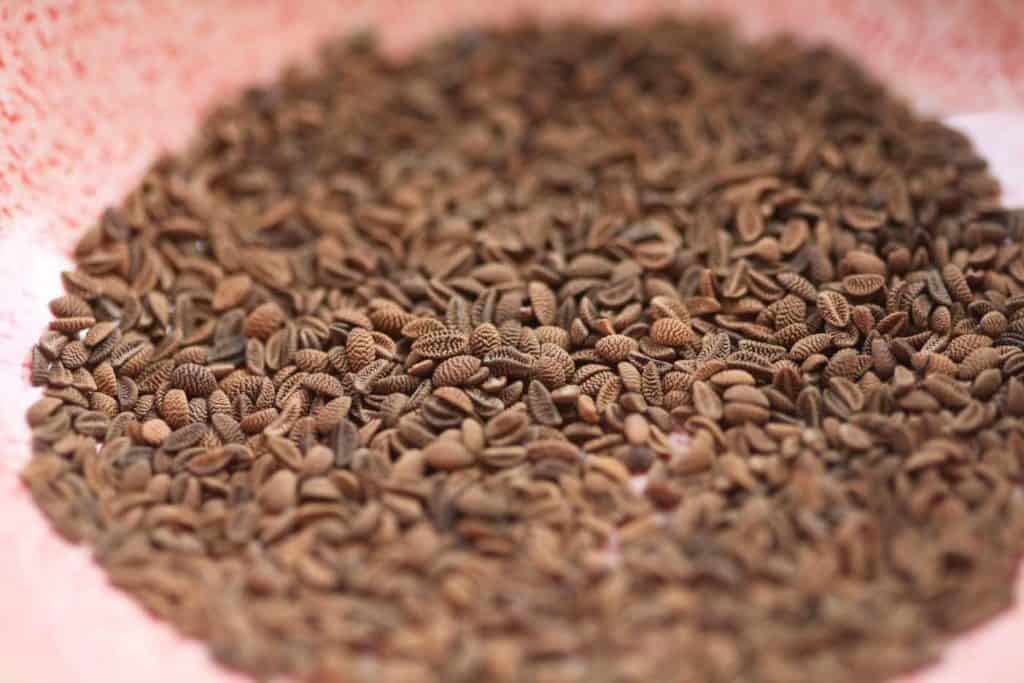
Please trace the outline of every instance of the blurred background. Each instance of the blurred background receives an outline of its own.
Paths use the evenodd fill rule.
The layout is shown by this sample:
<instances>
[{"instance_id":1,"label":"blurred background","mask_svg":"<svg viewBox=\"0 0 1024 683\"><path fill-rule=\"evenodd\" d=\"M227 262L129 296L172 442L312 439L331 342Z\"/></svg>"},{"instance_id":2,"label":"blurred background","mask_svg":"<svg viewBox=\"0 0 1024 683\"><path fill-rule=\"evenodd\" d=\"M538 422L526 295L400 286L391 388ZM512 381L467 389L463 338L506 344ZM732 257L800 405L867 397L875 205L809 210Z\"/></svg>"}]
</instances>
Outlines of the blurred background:
<instances>
[{"instance_id":1,"label":"blurred background","mask_svg":"<svg viewBox=\"0 0 1024 683\"><path fill-rule=\"evenodd\" d=\"M91 0L0 0L0 278L9 288L0 301L0 380L7 389L0 398L0 437L7 447L0 457L0 565L0 683L103 680L107 683L246 680L214 668L201 648L148 619L136 605L110 588L82 548L70 548L51 533L19 485L16 474L29 455L23 412L33 396L24 383L24 355L46 320L46 301L56 295L69 246L105 205L117 201L158 153L182 146L208 105L250 83L271 80L286 63L308 62L325 37L372 28L383 48L399 58L440 33L466 27L504 25L528 18L552 21L579 17L600 23L646 20L662 14L712 14L731 18L742 33L752 37L783 31L844 48L919 108L942 117L971 134L1004 183L1008 201L1024 204L1024 9L1019 0L687 0L669 1L385 0L363 3L352 0L141 0L110 2ZM1020 681L1024 655L1017 643L1024 632L1024 613L1017 611L956 644L940 668L915 676L914 682Z\"/></svg>"}]
</instances>

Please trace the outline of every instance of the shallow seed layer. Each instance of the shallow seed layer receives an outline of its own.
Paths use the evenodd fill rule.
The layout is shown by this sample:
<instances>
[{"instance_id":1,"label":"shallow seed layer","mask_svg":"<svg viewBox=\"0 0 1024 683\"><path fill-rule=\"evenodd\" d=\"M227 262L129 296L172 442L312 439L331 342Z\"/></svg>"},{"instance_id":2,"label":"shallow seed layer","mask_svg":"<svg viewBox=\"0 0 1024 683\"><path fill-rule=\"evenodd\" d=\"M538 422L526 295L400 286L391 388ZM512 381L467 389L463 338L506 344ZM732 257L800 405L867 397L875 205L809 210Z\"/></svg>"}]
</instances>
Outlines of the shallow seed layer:
<instances>
[{"instance_id":1,"label":"shallow seed layer","mask_svg":"<svg viewBox=\"0 0 1024 683\"><path fill-rule=\"evenodd\" d=\"M23 477L59 531L92 546L113 583L208 646L221 662L265 676L280 671L341 681L658 682L874 680L929 662L944 639L1008 605L1022 534L1021 466L1024 455L1024 215L1000 208L997 185L962 135L914 114L839 54L778 40L748 47L718 25L665 24L608 32L577 28L463 36L398 66L382 60L364 40L330 48L317 74L295 72L212 113L190 152L159 161L119 208L109 210L76 248L77 270L62 274L66 295L50 303L54 318L32 353L31 379L46 390L29 412L35 454Z\"/></svg>"}]
</instances>

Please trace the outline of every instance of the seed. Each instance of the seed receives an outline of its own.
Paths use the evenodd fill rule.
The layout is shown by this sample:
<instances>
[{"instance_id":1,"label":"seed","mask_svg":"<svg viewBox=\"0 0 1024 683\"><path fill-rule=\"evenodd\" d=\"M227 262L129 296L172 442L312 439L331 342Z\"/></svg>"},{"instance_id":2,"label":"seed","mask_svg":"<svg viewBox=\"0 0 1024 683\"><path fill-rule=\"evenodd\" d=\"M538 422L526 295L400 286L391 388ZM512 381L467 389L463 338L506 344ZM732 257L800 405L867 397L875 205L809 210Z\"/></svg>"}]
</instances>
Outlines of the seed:
<instances>
[{"instance_id":1,"label":"seed","mask_svg":"<svg viewBox=\"0 0 1024 683\"><path fill-rule=\"evenodd\" d=\"M190 421L190 417L188 407L188 399L184 391L177 389L171 389L165 394L160 406L160 413L170 426L175 429L183 426Z\"/></svg>"},{"instance_id":2,"label":"seed","mask_svg":"<svg viewBox=\"0 0 1024 683\"><path fill-rule=\"evenodd\" d=\"M481 360L477 356L465 355L460 355L442 361L435 369L433 373L434 384L438 386L461 386L477 373L481 366Z\"/></svg>"},{"instance_id":3,"label":"seed","mask_svg":"<svg viewBox=\"0 0 1024 683\"><path fill-rule=\"evenodd\" d=\"M163 448L168 452L174 453L195 445L200 441L207 430L206 426L198 423L193 423L177 429L169 434L163 441Z\"/></svg>"},{"instance_id":4,"label":"seed","mask_svg":"<svg viewBox=\"0 0 1024 683\"><path fill-rule=\"evenodd\" d=\"M712 420L716 420L721 419L723 412L723 405L717 394L706 381L698 381L693 383L693 402L695 408L699 414Z\"/></svg>"},{"instance_id":5,"label":"seed","mask_svg":"<svg viewBox=\"0 0 1024 683\"><path fill-rule=\"evenodd\" d=\"M82 298L71 294L67 294L49 301L49 308L52 314L58 318L66 318L85 317L92 316L93 312L91 306Z\"/></svg>"},{"instance_id":6,"label":"seed","mask_svg":"<svg viewBox=\"0 0 1024 683\"><path fill-rule=\"evenodd\" d=\"M661 318L653 322L650 332L652 340L659 344L672 348L681 347L691 342L693 338L693 333L688 324L676 318Z\"/></svg>"},{"instance_id":7,"label":"seed","mask_svg":"<svg viewBox=\"0 0 1024 683\"><path fill-rule=\"evenodd\" d=\"M842 221L855 230L877 230L885 224L886 218L884 212L879 211L863 207L849 206L842 210Z\"/></svg>"},{"instance_id":8,"label":"seed","mask_svg":"<svg viewBox=\"0 0 1024 683\"><path fill-rule=\"evenodd\" d=\"M998 367L1002 362L1000 354L996 348L990 347L982 347L973 351L964 358L960 364L958 374L961 379L968 380L973 379L985 370Z\"/></svg>"},{"instance_id":9,"label":"seed","mask_svg":"<svg viewBox=\"0 0 1024 683\"><path fill-rule=\"evenodd\" d=\"M942 274L943 281L951 294L958 302L966 304L971 302L973 295L970 287L961 269L953 263L949 263L943 267Z\"/></svg>"},{"instance_id":10,"label":"seed","mask_svg":"<svg viewBox=\"0 0 1024 683\"><path fill-rule=\"evenodd\" d=\"M977 350L992 346L992 339L983 335L971 334L964 334L953 339L946 348L945 354L952 360L956 362L962 362L969 356Z\"/></svg>"},{"instance_id":11,"label":"seed","mask_svg":"<svg viewBox=\"0 0 1024 683\"><path fill-rule=\"evenodd\" d=\"M242 273L223 279L217 286L214 292L211 305L215 311L221 312L239 305L245 300L252 287L252 279L246 274Z\"/></svg>"},{"instance_id":12,"label":"seed","mask_svg":"<svg viewBox=\"0 0 1024 683\"><path fill-rule=\"evenodd\" d=\"M530 413L538 423L548 426L557 426L562 423L562 419L549 391L541 382L534 380L528 386L528 405Z\"/></svg>"},{"instance_id":13,"label":"seed","mask_svg":"<svg viewBox=\"0 0 1024 683\"><path fill-rule=\"evenodd\" d=\"M49 327L53 330L65 333L76 333L90 328L96 323L96 319L91 316L77 316L73 317L67 317L57 318L50 321Z\"/></svg>"},{"instance_id":14,"label":"seed","mask_svg":"<svg viewBox=\"0 0 1024 683\"><path fill-rule=\"evenodd\" d=\"M288 469L282 469L273 474L260 488L258 495L258 499L263 509L270 514L280 513L294 505L296 500L296 474Z\"/></svg>"},{"instance_id":15,"label":"seed","mask_svg":"<svg viewBox=\"0 0 1024 683\"><path fill-rule=\"evenodd\" d=\"M974 379L970 391L972 396L979 399L987 399L994 395L1003 383L1003 373L997 368L990 368L981 371Z\"/></svg>"},{"instance_id":16,"label":"seed","mask_svg":"<svg viewBox=\"0 0 1024 683\"><path fill-rule=\"evenodd\" d=\"M495 445L504 445L520 441L529 423L529 418L523 410L507 409L493 417L486 423L484 431L488 444Z\"/></svg>"},{"instance_id":17,"label":"seed","mask_svg":"<svg viewBox=\"0 0 1024 683\"><path fill-rule=\"evenodd\" d=\"M185 392L186 396L207 396L217 388L217 381L210 369L204 366L192 363L184 363L173 370L170 376L172 386Z\"/></svg>"},{"instance_id":18,"label":"seed","mask_svg":"<svg viewBox=\"0 0 1024 683\"><path fill-rule=\"evenodd\" d=\"M450 439L441 439L429 445L423 451L423 456L426 463L432 467L441 470L451 470L471 466L475 460L475 456L460 442Z\"/></svg>"},{"instance_id":19,"label":"seed","mask_svg":"<svg viewBox=\"0 0 1024 683\"><path fill-rule=\"evenodd\" d=\"M412 345L412 350L425 357L435 359L444 359L464 353L468 347L468 339L460 333L444 332L427 334L415 340Z\"/></svg>"},{"instance_id":20,"label":"seed","mask_svg":"<svg viewBox=\"0 0 1024 683\"><path fill-rule=\"evenodd\" d=\"M319 372L314 372L304 376L301 381L301 385L313 392L334 398L343 396L345 392L344 387L340 380L330 374Z\"/></svg>"},{"instance_id":21,"label":"seed","mask_svg":"<svg viewBox=\"0 0 1024 683\"><path fill-rule=\"evenodd\" d=\"M856 297L867 297L877 292L883 288L885 284L885 278L877 274L856 274L844 277L842 283L844 290L850 295Z\"/></svg>"},{"instance_id":22,"label":"seed","mask_svg":"<svg viewBox=\"0 0 1024 683\"><path fill-rule=\"evenodd\" d=\"M580 456L580 450L570 442L562 439L540 439L529 443L526 447L526 454L529 459L535 461L543 459L553 459L573 463L577 462Z\"/></svg>"},{"instance_id":23,"label":"seed","mask_svg":"<svg viewBox=\"0 0 1024 683\"><path fill-rule=\"evenodd\" d=\"M278 416L278 411L274 408L268 408L252 412L245 416L240 422L240 428L247 434L255 434L260 432L272 423Z\"/></svg>"},{"instance_id":24,"label":"seed","mask_svg":"<svg viewBox=\"0 0 1024 683\"><path fill-rule=\"evenodd\" d=\"M838 432L839 438L843 445L855 451L862 451L870 449L873 444L873 440L870 433L850 423L845 423L839 426Z\"/></svg>"},{"instance_id":25,"label":"seed","mask_svg":"<svg viewBox=\"0 0 1024 683\"><path fill-rule=\"evenodd\" d=\"M764 229L764 224L760 208L755 202L746 202L739 207L736 216L736 226L737 232L743 242L754 242L760 237Z\"/></svg>"},{"instance_id":26,"label":"seed","mask_svg":"<svg viewBox=\"0 0 1024 683\"><path fill-rule=\"evenodd\" d=\"M640 414L635 413L627 416L624 425L624 432L627 442L637 445L647 442L650 434L649 422Z\"/></svg>"},{"instance_id":27,"label":"seed","mask_svg":"<svg viewBox=\"0 0 1024 683\"><path fill-rule=\"evenodd\" d=\"M528 294L533 312L538 322L542 325L551 325L555 324L558 303L556 295L545 283L534 281L528 285Z\"/></svg>"},{"instance_id":28,"label":"seed","mask_svg":"<svg viewBox=\"0 0 1024 683\"><path fill-rule=\"evenodd\" d=\"M490 446L486 448L480 456L480 461L487 466L492 468L503 469L513 468L521 464L527 457L526 448L522 446Z\"/></svg>"},{"instance_id":29,"label":"seed","mask_svg":"<svg viewBox=\"0 0 1024 683\"><path fill-rule=\"evenodd\" d=\"M756 384L756 380L750 373L743 370L724 370L711 376L710 380L711 384L720 387L728 387L736 385L745 385L752 386Z\"/></svg>"},{"instance_id":30,"label":"seed","mask_svg":"<svg viewBox=\"0 0 1024 683\"><path fill-rule=\"evenodd\" d=\"M821 353L832 346L832 339L830 335L826 334L814 334L800 339L790 350L789 355L791 359L799 361L805 360L816 354Z\"/></svg>"},{"instance_id":31,"label":"seed","mask_svg":"<svg viewBox=\"0 0 1024 683\"><path fill-rule=\"evenodd\" d=\"M265 342L286 320L285 314L277 304L270 302L261 305L252 310L246 318L243 329L243 334L248 337L253 337Z\"/></svg>"},{"instance_id":32,"label":"seed","mask_svg":"<svg viewBox=\"0 0 1024 683\"><path fill-rule=\"evenodd\" d=\"M779 283L786 291L795 295L805 301L812 302L816 301L817 295L817 291L813 284L805 278L795 273L789 272L782 272L776 276Z\"/></svg>"},{"instance_id":33,"label":"seed","mask_svg":"<svg viewBox=\"0 0 1024 683\"><path fill-rule=\"evenodd\" d=\"M817 308L819 313L826 322L836 327L846 327L850 320L851 311L848 303L841 293L829 290L819 292L817 299Z\"/></svg>"},{"instance_id":34,"label":"seed","mask_svg":"<svg viewBox=\"0 0 1024 683\"><path fill-rule=\"evenodd\" d=\"M349 368L353 371L359 371L372 363L376 357L376 347L372 334L363 328L356 328L349 333L346 343L346 356Z\"/></svg>"},{"instance_id":35,"label":"seed","mask_svg":"<svg viewBox=\"0 0 1024 683\"><path fill-rule=\"evenodd\" d=\"M595 348L597 352L604 360L615 363L626 360L630 355L638 349L638 343L632 338L619 334L613 334L602 338L596 343Z\"/></svg>"},{"instance_id":36,"label":"seed","mask_svg":"<svg viewBox=\"0 0 1024 683\"><path fill-rule=\"evenodd\" d=\"M171 434L171 429L165 421L158 419L151 419L143 423L141 429L141 436L144 441L150 445L154 446L158 446Z\"/></svg>"}]
</instances>

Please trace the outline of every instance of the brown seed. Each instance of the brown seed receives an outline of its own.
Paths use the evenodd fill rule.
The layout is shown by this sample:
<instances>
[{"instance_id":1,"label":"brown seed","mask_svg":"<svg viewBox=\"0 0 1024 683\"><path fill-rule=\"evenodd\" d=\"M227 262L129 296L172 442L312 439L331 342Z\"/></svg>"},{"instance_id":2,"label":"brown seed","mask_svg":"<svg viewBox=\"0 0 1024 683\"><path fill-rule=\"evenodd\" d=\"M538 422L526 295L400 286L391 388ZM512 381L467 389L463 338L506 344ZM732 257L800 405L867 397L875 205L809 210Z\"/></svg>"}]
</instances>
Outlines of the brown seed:
<instances>
[{"instance_id":1,"label":"brown seed","mask_svg":"<svg viewBox=\"0 0 1024 683\"><path fill-rule=\"evenodd\" d=\"M651 339L657 343L672 348L681 347L690 343L693 339L693 333L688 324L676 318L662 318L655 321L650 328Z\"/></svg>"},{"instance_id":2,"label":"brown seed","mask_svg":"<svg viewBox=\"0 0 1024 683\"><path fill-rule=\"evenodd\" d=\"M534 281L529 283L528 288L528 294L533 313L537 320L542 325L551 325L555 324L558 302L555 294L544 282Z\"/></svg>"},{"instance_id":3,"label":"brown seed","mask_svg":"<svg viewBox=\"0 0 1024 683\"><path fill-rule=\"evenodd\" d=\"M832 346L832 339L830 335L826 334L815 334L800 339L791 349L789 353L790 358L797 361L802 361L826 350Z\"/></svg>"},{"instance_id":4,"label":"brown seed","mask_svg":"<svg viewBox=\"0 0 1024 683\"><path fill-rule=\"evenodd\" d=\"M962 362L975 351L992 346L992 340L988 336L973 334L964 334L953 339L946 348L945 354L952 360L956 362Z\"/></svg>"},{"instance_id":5,"label":"brown seed","mask_svg":"<svg viewBox=\"0 0 1024 683\"><path fill-rule=\"evenodd\" d=\"M638 345L637 341L629 337L619 334L611 334L598 340L595 346L597 353L605 360L609 362L616 363L626 360L630 354L638 349Z\"/></svg>"},{"instance_id":6,"label":"brown seed","mask_svg":"<svg viewBox=\"0 0 1024 683\"><path fill-rule=\"evenodd\" d=\"M711 385L703 381L695 381L692 386L694 406L699 414L712 420L716 420L721 419L723 412L723 404Z\"/></svg>"},{"instance_id":7,"label":"brown seed","mask_svg":"<svg viewBox=\"0 0 1024 683\"><path fill-rule=\"evenodd\" d=\"M996 368L1001 365L1002 359L1000 353L996 348L990 347L982 347L973 351L964 358L960 364L958 373L959 379L971 380L978 376L982 371L992 368Z\"/></svg>"},{"instance_id":8,"label":"brown seed","mask_svg":"<svg viewBox=\"0 0 1024 683\"><path fill-rule=\"evenodd\" d=\"M1003 374L999 368L990 368L981 371L974 379L970 389L971 395L976 398L984 400L989 398L995 394L1003 383Z\"/></svg>"},{"instance_id":9,"label":"brown seed","mask_svg":"<svg viewBox=\"0 0 1024 683\"><path fill-rule=\"evenodd\" d=\"M944 266L942 272L942 278L952 297L961 303L968 304L974 298L970 287L961 269L953 263L949 263Z\"/></svg>"},{"instance_id":10,"label":"brown seed","mask_svg":"<svg viewBox=\"0 0 1024 683\"><path fill-rule=\"evenodd\" d=\"M188 397L200 396L205 398L217 388L217 381L210 369L204 366L192 363L184 363L173 370L170 376L172 386L185 392Z\"/></svg>"},{"instance_id":11,"label":"brown seed","mask_svg":"<svg viewBox=\"0 0 1024 683\"><path fill-rule=\"evenodd\" d=\"M867 431L849 423L844 423L839 426L838 431L839 438L843 445L855 451L862 451L870 449L874 443L871 434Z\"/></svg>"},{"instance_id":12,"label":"brown seed","mask_svg":"<svg viewBox=\"0 0 1024 683\"><path fill-rule=\"evenodd\" d=\"M527 443L526 448L526 454L529 459L535 461L547 458L564 461L575 464L580 458L580 450L570 442L562 439L540 439Z\"/></svg>"},{"instance_id":13,"label":"brown seed","mask_svg":"<svg viewBox=\"0 0 1024 683\"><path fill-rule=\"evenodd\" d=\"M165 421L158 419L151 419L143 423L141 429L141 436L144 441L150 445L154 446L158 446L171 434L171 429Z\"/></svg>"},{"instance_id":14,"label":"brown seed","mask_svg":"<svg viewBox=\"0 0 1024 683\"><path fill-rule=\"evenodd\" d=\"M496 327L490 323L483 323L475 328L472 332L469 339L469 348L472 354L478 356L482 356L496 351L502 342L500 333Z\"/></svg>"},{"instance_id":15,"label":"brown seed","mask_svg":"<svg viewBox=\"0 0 1024 683\"><path fill-rule=\"evenodd\" d=\"M842 283L844 290L850 295L856 297L866 297L876 293L884 287L885 283L885 278L877 274L856 274L844 277Z\"/></svg>"},{"instance_id":16,"label":"brown seed","mask_svg":"<svg viewBox=\"0 0 1024 683\"><path fill-rule=\"evenodd\" d=\"M370 332L361 328L355 328L349 334L346 343L346 355L348 366L352 371L357 372L371 364L376 359L376 347L374 339Z\"/></svg>"},{"instance_id":17,"label":"brown seed","mask_svg":"<svg viewBox=\"0 0 1024 683\"><path fill-rule=\"evenodd\" d=\"M423 449L423 456L426 463L432 467L441 470L451 470L466 467L473 464L476 457L461 443L452 439L439 439Z\"/></svg>"},{"instance_id":18,"label":"brown seed","mask_svg":"<svg viewBox=\"0 0 1024 683\"><path fill-rule=\"evenodd\" d=\"M557 426L562 423L562 419L548 389L540 382L535 380L530 383L527 392L527 403L530 413L538 423L548 426Z\"/></svg>"},{"instance_id":19,"label":"brown seed","mask_svg":"<svg viewBox=\"0 0 1024 683\"><path fill-rule=\"evenodd\" d=\"M484 433L489 445L505 445L520 441L529 423L529 418L525 411L509 408L491 418L485 425Z\"/></svg>"},{"instance_id":20,"label":"brown seed","mask_svg":"<svg viewBox=\"0 0 1024 683\"><path fill-rule=\"evenodd\" d=\"M627 442L635 445L639 445L647 442L650 434L650 427L648 421L640 414L635 413L627 416L624 425L624 432Z\"/></svg>"},{"instance_id":21,"label":"brown seed","mask_svg":"<svg viewBox=\"0 0 1024 683\"><path fill-rule=\"evenodd\" d=\"M295 504L297 495L297 479L295 473L287 469L282 469L273 474L260 488L258 494L259 503L265 511L271 514L279 513L289 508Z\"/></svg>"},{"instance_id":22,"label":"brown seed","mask_svg":"<svg viewBox=\"0 0 1024 683\"><path fill-rule=\"evenodd\" d=\"M836 327L844 327L849 323L851 311L849 304L843 295L837 292L829 290L826 290L819 293L817 300L817 308L819 313L826 322Z\"/></svg>"},{"instance_id":23,"label":"brown seed","mask_svg":"<svg viewBox=\"0 0 1024 683\"><path fill-rule=\"evenodd\" d=\"M435 386L462 386L481 369L481 361L477 356L459 355L442 361L434 370L432 378Z\"/></svg>"},{"instance_id":24,"label":"brown seed","mask_svg":"<svg viewBox=\"0 0 1024 683\"><path fill-rule=\"evenodd\" d=\"M302 386L316 393L335 398L343 396L345 392L342 382L335 377L329 374L320 372L313 372L303 377L301 382Z\"/></svg>"},{"instance_id":25,"label":"brown seed","mask_svg":"<svg viewBox=\"0 0 1024 683\"><path fill-rule=\"evenodd\" d=\"M805 278L795 273L789 272L781 272L776 277L779 283L786 291L795 295L805 301L814 302L817 297L817 291L813 284Z\"/></svg>"},{"instance_id":26,"label":"brown seed","mask_svg":"<svg viewBox=\"0 0 1024 683\"><path fill-rule=\"evenodd\" d=\"M754 242L760 237L764 229L764 223L760 208L755 202L746 202L739 206L736 216L736 228L739 236L743 242Z\"/></svg>"},{"instance_id":27,"label":"brown seed","mask_svg":"<svg viewBox=\"0 0 1024 683\"><path fill-rule=\"evenodd\" d=\"M165 393L160 405L160 414L171 428L175 429L183 426L190 421L188 401L187 395L181 389L173 389Z\"/></svg>"},{"instance_id":28,"label":"brown seed","mask_svg":"<svg viewBox=\"0 0 1024 683\"><path fill-rule=\"evenodd\" d=\"M66 318L85 317L92 316L93 312L87 301L78 296L68 294L49 301L49 309L54 316L60 318Z\"/></svg>"},{"instance_id":29,"label":"brown seed","mask_svg":"<svg viewBox=\"0 0 1024 683\"><path fill-rule=\"evenodd\" d=\"M279 415L277 408L268 408L252 412L242 418L239 424L242 430L247 434L255 434L260 432L272 423Z\"/></svg>"},{"instance_id":30,"label":"brown seed","mask_svg":"<svg viewBox=\"0 0 1024 683\"><path fill-rule=\"evenodd\" d=\"M479 460L486 466L497 469L504 469L513 468L521 464L527 458L526 448L522 446L517 446L509 445L507 446L489 446L479 455Z\"/></svg>"},{"instance_id":31,"label":"brown seed","mask_svg":"<svg viewBox=\"0 0 1024 683\"><path fill-rule=\"evenodd\" d=\"M162 448L168 452L174 453L195 445L199 442L207 431L207 427L203 424L193 423L177 429L170 433L163 441Z\"/></svg>"},{"instance_id":32,"label":"brown seed","mask_svg":"<svg viewBox=\"0 0 1024 683\"><path fill-rule=\"evenodd\" d=\"M744 370L733 369L729 370L724 370L716 373L710 377L710 383L718 387L728 387L736 385L745 385L752 386L756 384L755 378L748 372Z\"/></svg>"},{"instance_id":33,"label":"brown seed","mask_svg":"<svg viewBox=\"0 0 1024 683\"><path fill-rule=\"evenodd\" d=\"M277 304L271 302L262 304L251 311L246 318L242 332L248 337L253 337L265 342L286 320L285 314Z\"/></svg>"},{"instance_id":34,"label":"brown seed","mask_svg":"<svg viewBox=\"0 0 1024 683\"><path fill-rule=\"evenodd\" d=\"M221 471L230 464L235 455L235 451L227 447L220 447L209 450L205 450L188 459L186 466L190 473L200 476L208 476Z\"/></svg>"},{"instance_id":35,"label":"brown seed","mask_svg":"<svg viewBox=\"0 0 1024 683\"><path fill-rule=\"evenodd\" d=\"M248 295L252 286L252 280L247 274L241 273L226 278L219 282L214 292L211 305L215 311L221 312L240 305Z\"/></svg>"},{"instance_id":36,"label":"brown seed","mask_svg":"<svg viewBox=\"0 0 1024 683\"><path fill-rule=\"evenodd\" d=\"M78 316L74 317L69 317L57 318L50 321L49 325L50 329L65 333L76 333L90 328L96 323L96 319L91 316Z\"/></svg>"},{"instance_id":37,"label":"brown seed","mask_svg":"<svg viewBox=\"0 0 1024 683\"><path fill-rule=\"evenodd\" d=\"M445 332L427 334L415 340L412 345L413 351L427 358L438 359L446 359L464 353L468 348L468 340L465 335L459 333Z\"/></svg>"}]
</instances>

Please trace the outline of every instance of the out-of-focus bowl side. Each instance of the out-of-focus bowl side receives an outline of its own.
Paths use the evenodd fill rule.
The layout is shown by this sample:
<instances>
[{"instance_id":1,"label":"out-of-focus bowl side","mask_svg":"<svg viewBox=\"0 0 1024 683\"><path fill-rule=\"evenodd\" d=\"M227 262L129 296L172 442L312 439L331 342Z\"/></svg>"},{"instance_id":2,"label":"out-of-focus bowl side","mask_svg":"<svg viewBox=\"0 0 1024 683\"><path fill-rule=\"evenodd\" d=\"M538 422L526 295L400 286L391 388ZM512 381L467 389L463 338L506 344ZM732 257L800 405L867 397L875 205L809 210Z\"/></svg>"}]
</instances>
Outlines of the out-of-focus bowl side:
<instances>
[{"instance_id":1,"label":"out-of-focus bowl side","mask_svg":"<svg viewBox=\"0 0 1024 683\"><path fill-rule=\"evenodd\" d=\"M6 390L0 398L0 550L0 681L7 683L96 680L112 683L246 680L217 668L199 646L152 619L126 597L110 588L83 548L71 548L51 531L16 478L30 453L23 412L37 394L25 383L25 354L46 322L46 302L60 291L58 274L77 235L109 204L119 199L160 151L181 147L208 105L250 82L271 80L284 63L309 61L323 38L355 29L372 28L385 48L399 56L442 32L469 25L509 23L526 15L546 20L577 16L604 22L653 17L663 12L710 11L734 17L741 31L756 36L783 30L811 40L827 40L848 50L921 108L949 117L976 140L1005 184L1009 201L1024 202L1024 26L1016 0L906 0L896 3L833 0L656 2L640 0L482 3L472 0L354 2L319 0L156 0L132 3L74 1L0 0L0 280L7 289L0 298L0 377ZM1024 610L1018 609L954 644L940 666L912 678L919 683L1020 680L1024 653L1016 644L1024 634Z\"/></svg>"}]
</instances>

